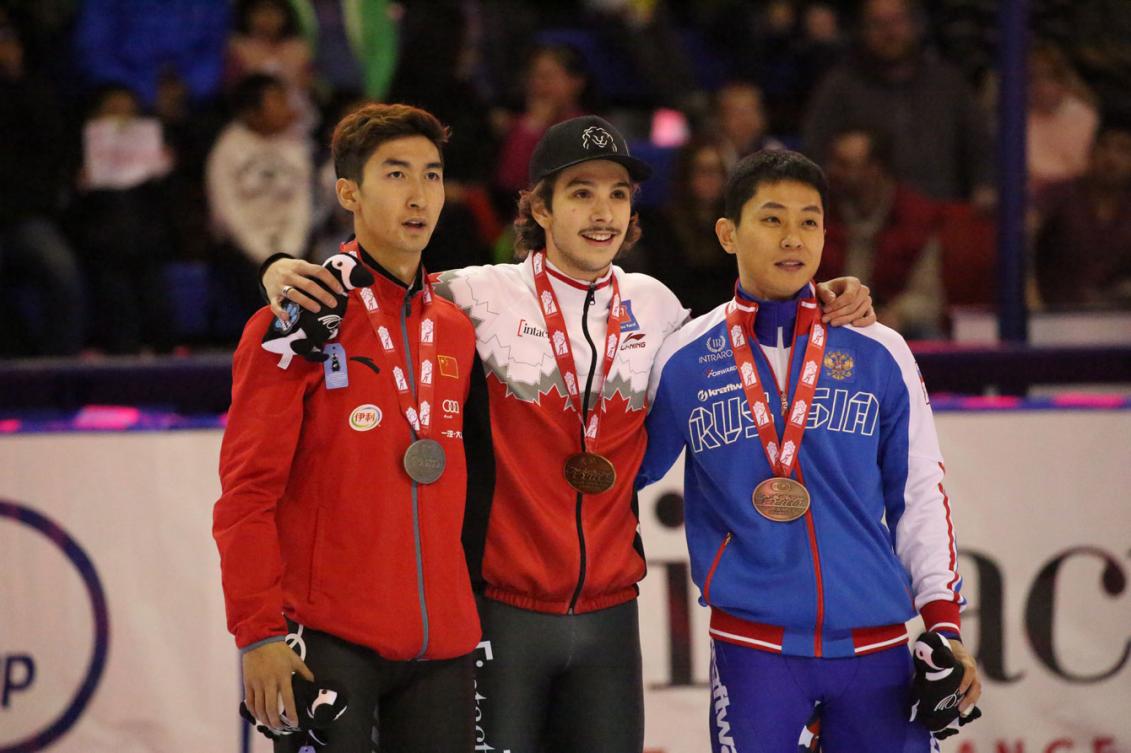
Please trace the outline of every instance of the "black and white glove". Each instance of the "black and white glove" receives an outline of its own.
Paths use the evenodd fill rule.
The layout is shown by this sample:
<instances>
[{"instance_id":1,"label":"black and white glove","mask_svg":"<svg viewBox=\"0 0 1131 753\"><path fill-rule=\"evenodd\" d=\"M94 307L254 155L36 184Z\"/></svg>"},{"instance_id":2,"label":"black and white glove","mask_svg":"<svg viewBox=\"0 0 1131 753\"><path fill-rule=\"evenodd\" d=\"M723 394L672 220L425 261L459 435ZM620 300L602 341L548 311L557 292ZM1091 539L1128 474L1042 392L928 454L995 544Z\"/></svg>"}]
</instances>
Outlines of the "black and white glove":
<instances>
[{"instance_id":1,"label":"black and white glove","mask_svg":"<svg viewBox=\"0 0 1131 753\"><path fill-rule=\"evenodd\" d=\"M979 718L982 714L978 707L973 705L965 715L959 713L959 706L964 695L957 692L963 678L963 668L952 651L947 638L935 632L926 632L917 639L913 647L913 657L915 672L912 689L913 693L913 703L910 719L919 721L926 726L937 739L944 739L958 733L961 727Z\"/></svg>"},{"instance_id":2,"label":"black and white glove","mask_svg":"<svg viewBox=\"0 0 1131 753\"><path fill-rule=\"evenodd\" d=\"M305 733L307 741L319 747L327 745L333 724L348 710L348 699L343 690L334 683L327 682L311 683L296 673L292 678L292 687L299 719L293 720L288 718L280 700L280 718L285 726L281 728L272 728L259 723L242 700L239 709L240 716L271 741L297 733Z\"/></svg>"}]
</instances>

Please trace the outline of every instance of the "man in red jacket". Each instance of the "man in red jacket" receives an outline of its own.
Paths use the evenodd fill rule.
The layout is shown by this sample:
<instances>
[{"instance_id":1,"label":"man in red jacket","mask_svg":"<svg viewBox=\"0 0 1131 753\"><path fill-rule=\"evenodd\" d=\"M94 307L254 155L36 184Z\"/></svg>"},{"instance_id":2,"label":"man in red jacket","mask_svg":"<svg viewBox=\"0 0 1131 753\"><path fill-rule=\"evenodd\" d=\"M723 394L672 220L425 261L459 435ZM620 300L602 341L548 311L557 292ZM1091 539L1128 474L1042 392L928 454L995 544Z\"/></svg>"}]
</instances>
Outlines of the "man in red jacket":
<instances>
[{"instance_id":1,"label":"man in red jacket","mask_svg":"<svg viewBox=\"0 0 1131 753\"><path fill-rule=\"evenodd\" d=\"M260 723L280 730L280 699L289 719L297 720L291 673L341 686L349 700L349 711L335 722L327 751L369 751L379 737L382 750L472 750L474 693L472 655L481 634L466 563L459 551L466 485L462 414L476 346L472 325L456 306L434 295L420 261L444 202L442 150L448 130L427 112L403 105L367 105L344 118L335 129L333 147L339 203L354 214L355 238L341 248L371 271L375 283L350 292L353 315L344 319L325 365L295 358L284 368L260 343L274 316L264 307L249 320L234 358L232 404L219 462L223 494L215 506L213 532L219 548L229 627L242 653L246 704ZM276 751L295 751L304 741L294 734L276 743Z\"/></svg>"}]
</instances>

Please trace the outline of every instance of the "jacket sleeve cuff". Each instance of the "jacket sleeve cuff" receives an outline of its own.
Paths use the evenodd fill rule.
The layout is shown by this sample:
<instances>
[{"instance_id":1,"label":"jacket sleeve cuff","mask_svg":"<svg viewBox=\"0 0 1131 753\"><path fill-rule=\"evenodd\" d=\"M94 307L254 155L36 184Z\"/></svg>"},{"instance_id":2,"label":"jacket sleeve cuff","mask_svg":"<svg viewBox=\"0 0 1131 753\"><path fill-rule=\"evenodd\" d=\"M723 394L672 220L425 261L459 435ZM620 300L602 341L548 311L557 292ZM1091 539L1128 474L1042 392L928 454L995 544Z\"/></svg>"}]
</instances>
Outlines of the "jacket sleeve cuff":
<instances>
[{"instance_id":1,"label":"jacket sleeve cuff","mask_svg":"<svg viewBox=\"0 0 1131 753\"><path fill-rule=\"evenodd\" d=\"M261 298L270 305L271 301L268 298L263 282L263 278L268 268L275 262L282 259L286 259L295 258L288 254L280 252L273 254L265 259L260 266L258 270L259 289Z\"/></svg>"},{"instance_id":2,"label":"jacket sleeve cuff","mask_svg":"<svg viewBox=\"0 0 1131 753\"><path fill-rule=\"evenodd\" d=\"M958 604L952 602L939 600L927 603L920 610L920 614L924 622L926 630L940 633L950 637L961 638L961 623Z\"/></svg>"},{"instance_id":3,"label":"jacket sleeve cuff","mask_svg":"<svg viewBox=\"0 0 1131 753\"><path fill-rule=\"evenodd\" d=\"M285 640L285 636L281 635L272 636L252 643L239 649L239 652L241 656L264 645L276 642L282 642Z\"/></svg>"}]
</instances>

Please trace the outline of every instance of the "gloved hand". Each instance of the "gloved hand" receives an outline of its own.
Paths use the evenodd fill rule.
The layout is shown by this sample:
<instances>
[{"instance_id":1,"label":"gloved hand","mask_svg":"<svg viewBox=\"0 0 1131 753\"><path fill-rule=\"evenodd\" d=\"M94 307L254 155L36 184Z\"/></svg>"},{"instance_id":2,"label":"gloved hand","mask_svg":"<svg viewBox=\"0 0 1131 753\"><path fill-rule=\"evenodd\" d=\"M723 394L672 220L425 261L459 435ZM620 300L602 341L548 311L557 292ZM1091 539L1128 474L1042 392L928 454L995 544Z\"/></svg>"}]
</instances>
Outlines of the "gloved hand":
<instances>
[{"instance_id":1,"label":"gloved hand","mask_svg":"<svg viewBox=\"0 0 1131 753\"><path fill-rule=\"evenodd\" d=\"M280 717L287 726L280 728L271 728L258 722L242 700L239 709L240 716L270 740L298 733L305 733L309 742L319 747L327 745L333 723L348 710L348 699L343 690L332 682L311 683L296 673L291 679L299 720L288 719L280 703Z\"/></svg>"},{"instance_id":2,"label":"gloved hand","mask_svg":"<svg viewBox=\"0 0 1131 753\"><path fill-rule=\"evenodd\" d=\"M913 699L910 721L918 720L926 726L936 738L943 739L958 733L960 727L977 719L982 715L978 706L972 706L966 715L959 714L959 706L964 694L957 692L963 677L963 668L951 649L948 639L936 632L926 632L917 639L913 647L913 657L915 672L912 689Z\"/></svg>"}]
</instances>

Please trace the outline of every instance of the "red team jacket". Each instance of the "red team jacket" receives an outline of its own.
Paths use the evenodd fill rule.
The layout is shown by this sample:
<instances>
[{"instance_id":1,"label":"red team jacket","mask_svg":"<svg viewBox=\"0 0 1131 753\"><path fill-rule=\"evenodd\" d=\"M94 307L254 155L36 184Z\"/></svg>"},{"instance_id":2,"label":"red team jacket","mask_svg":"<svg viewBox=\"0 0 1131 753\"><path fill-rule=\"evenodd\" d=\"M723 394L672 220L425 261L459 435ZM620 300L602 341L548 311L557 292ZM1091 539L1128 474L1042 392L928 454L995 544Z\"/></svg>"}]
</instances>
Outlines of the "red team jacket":
<instances>
[{"instance_id":1,"label":"red team jacket","mask_svg":"<svg viewBox=\"0 0 1131 753\"><path fill-rule=\"evenodd\" d=\"M550 281L565 319L582 391L592 368L601 371L611 292L610 275L616 274L624 306L619 347L602 392L607 404L598 440L590 449L611 459L618 473L614 488L598 495L579 495L564 479L563 462L580 448L580 422L557 367L534 286L530 259L522 263L473 267L440 274L436 292L455 301L475 323L478 355L485 370L489 409L489 442L495 455L480 462L493 465L493 488L480 495L489 506L481 564L487 597L521 608L559 614L595 611L632 600L646 567L639 535L634 482L647 442L644 426L647 386L652 363L664 338L684 321L688 315L673 293L656 279L616 268L592 286L565 276L549 265ZM469 453L482 443L468 436ZM589 404L599 409L600 401L595 394Z\"/></svg>"},{"instance_id":2,"label":"red team jacket","mask_svg":"<svg viewBox=\"0 0 1131 753\"><path fill-rule=\"evenodd\" d=\"M328 389L325 366L296 357L285 370L259 344L273 317L264 307L249 320L234 358L232 403L220 457L222 494L214 509L214 535L219 548L229 627L241 648L288 632L283 617L370 648L388 660L448 659L473 651L481 634L466 564L460 548L467 471L462 444L463 412L474 356L474 332L466 317L451 302L436 299L438 362L432 437L445 446L447 466L442 478L432 485L415 484L404 471L401 457L414 438L398 403L396 387L358 291L354 290L337 340L345 350L340 366L347 371L348 386ZM406 333L416 370L422 302L418 284L412 292L377 271L373 289L383 310L399 314L392 334L400 348Z\"/></svg>"}]
</instances>

